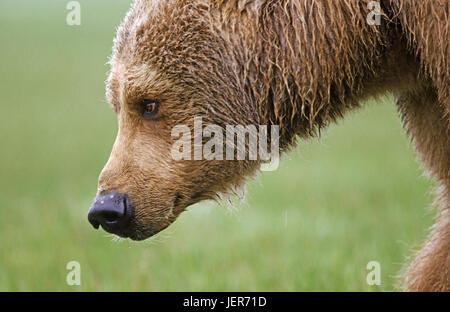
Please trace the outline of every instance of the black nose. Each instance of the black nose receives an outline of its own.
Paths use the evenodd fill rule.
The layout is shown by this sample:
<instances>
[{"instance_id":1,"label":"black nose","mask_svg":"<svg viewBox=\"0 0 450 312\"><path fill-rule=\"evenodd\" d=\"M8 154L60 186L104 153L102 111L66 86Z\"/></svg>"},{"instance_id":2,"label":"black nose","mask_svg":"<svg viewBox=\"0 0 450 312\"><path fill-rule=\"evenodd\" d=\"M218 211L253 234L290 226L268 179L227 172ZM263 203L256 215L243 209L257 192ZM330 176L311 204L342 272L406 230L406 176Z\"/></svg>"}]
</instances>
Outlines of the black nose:
<instances>
[{"instance_id":1,"label":"black nose","mask_svg":"<svg viewBox=\"0 0 450 312\"><path fill-rule=\"evenodd\" d=\"M134 212L129 203L128 195L115 193L110 193L97 196L90 208L88 215L88 219L95 229L99 229L100 224L105 231L122 236L126 236L126 231L129 227L130 221L133 218Z\"/></svg>"}]
</instances>

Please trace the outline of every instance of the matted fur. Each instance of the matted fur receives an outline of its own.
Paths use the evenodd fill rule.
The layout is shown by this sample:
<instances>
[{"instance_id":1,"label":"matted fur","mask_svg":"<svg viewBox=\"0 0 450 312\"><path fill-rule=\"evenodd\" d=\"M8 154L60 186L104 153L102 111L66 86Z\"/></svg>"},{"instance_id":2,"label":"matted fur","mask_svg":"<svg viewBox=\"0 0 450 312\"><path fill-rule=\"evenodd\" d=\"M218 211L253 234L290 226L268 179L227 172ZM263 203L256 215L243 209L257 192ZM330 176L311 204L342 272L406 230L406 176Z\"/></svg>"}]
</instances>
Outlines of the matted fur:
<instances>
[{"instance_id":1,"label":"matted fur","mask_svg":"<svg viewBox=\"0 0 450 312\"><path fill-rule=\"evenodd\" d=\"M169 132L175 125L184 124L192 127L192 119L201 115L205 124L228 125L280 125L282 152L294 147L295 139L319 134L320 130L369 97L391 92L397 96L405 125L427 170L439 182L440 210L435 225L426 244L413 261L402 283L407 290L431 290L450 291L450 160L449 35L449 0L390 0L380 1L383 12L382 22L379 26L367 24L368 0L156 0L150 1L136 0L117 33L107 89L108 99L118 114L119 133L109 161L99 179L99 193L115 190L128 194L136 212L131 239L143 239L167 227L189 205L201 200L215 198L220 193L227 193L235 186L241 184L259 168L258 161L173 161L169 154L173 140ZM137 112L138 103L145 98L158 99L161 103L158 120L144 122Z\"/></svg>"}]
</instances>

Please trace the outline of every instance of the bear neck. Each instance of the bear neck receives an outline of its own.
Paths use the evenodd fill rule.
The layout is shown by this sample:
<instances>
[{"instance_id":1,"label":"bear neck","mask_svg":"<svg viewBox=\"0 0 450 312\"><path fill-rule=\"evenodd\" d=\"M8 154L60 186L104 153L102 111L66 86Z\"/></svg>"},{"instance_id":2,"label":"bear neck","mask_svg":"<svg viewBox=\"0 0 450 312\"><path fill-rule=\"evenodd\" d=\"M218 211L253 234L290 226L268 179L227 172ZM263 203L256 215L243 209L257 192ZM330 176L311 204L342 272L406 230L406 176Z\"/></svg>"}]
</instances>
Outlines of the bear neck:
<instances>
[{"instance_id":1,"label":"bear neck","mask_svg":"<svg viewBox=\"0 0 450 312\"><path fill-rule=\"evenodd\" d=\"M254 1L259 3L246 9L227 10L228 14L222 21L226 20L227 37L237 64L242 64L238 68L241 86L257 112L261 123L280 126L280 145L282 149L287 149L295 143L296 137L307 137L320 134L320 130L343 115L351 108L358 107L358 103L367 98L376 95L398 82L394 81L404 66L399 66L396 56L400 53L406 54L399 45L396 27L384 21L379 25L370 25L367 21L370 11L364 1L355 1L344 4L340 1L293 1Z\"/></svg>"}]
</instances>

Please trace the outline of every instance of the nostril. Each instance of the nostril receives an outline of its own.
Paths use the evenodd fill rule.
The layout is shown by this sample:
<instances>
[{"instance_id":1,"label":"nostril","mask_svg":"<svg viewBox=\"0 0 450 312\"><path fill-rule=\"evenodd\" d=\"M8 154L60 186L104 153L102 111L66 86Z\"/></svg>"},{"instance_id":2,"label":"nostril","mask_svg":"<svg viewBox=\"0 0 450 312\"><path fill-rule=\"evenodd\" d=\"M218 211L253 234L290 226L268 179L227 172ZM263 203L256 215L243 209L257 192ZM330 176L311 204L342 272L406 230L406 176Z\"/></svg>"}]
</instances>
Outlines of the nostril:
<instances>
[{"instance_id":1,"label":"nostril","mask_svg":"<svg viewBox=\"0 0 450 312\"><path fill-rule=\"evenodd\" d=\"M105 221L110 222L114 222L120 219L121 217L122 216L113 211L104 211L101 216Z\"/></svg>"}]
</instances>

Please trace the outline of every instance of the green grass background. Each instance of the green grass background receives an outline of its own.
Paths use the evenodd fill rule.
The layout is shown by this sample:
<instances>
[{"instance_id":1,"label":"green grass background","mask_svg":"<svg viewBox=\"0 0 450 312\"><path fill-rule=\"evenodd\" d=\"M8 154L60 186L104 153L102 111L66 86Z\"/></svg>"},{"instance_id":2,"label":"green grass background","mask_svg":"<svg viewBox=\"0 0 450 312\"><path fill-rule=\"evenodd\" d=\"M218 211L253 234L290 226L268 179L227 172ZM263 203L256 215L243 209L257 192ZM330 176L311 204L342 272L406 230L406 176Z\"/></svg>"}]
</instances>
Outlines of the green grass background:
<instances>
[{"instance_id":1,"label":"green grass background","mask_svg":"<svg viewBox=\"0 0 450 312\"><path fill-rule=\"evenodd\" d=\"M104 82L115 29L129 7L129 1L109 0L82 0L82 25L69 27L66 23L66 1L49 1L0 0L0 291L317 291L384 291L393 289L406 258L425 239L433 214L428 208L432 200L430 193L432 183L424 178L402 127L392 98L370 102L324 132L321 139L301 143L297 149L284 157L279 170L262 174L249 184L247 199L232 212L214 204L199 204L190 208L168 229L150 240L139 243L114 240L104 232L93 230L87 221L87 212L96 190L97 177L108 157L117 129L115 116L104 100ZM381 264L382 286L366 285L366 264L373 259ZM71 259L81 263L81 286L67 286L66 281L66 265Z\"/></svg>"}]
</instances>

